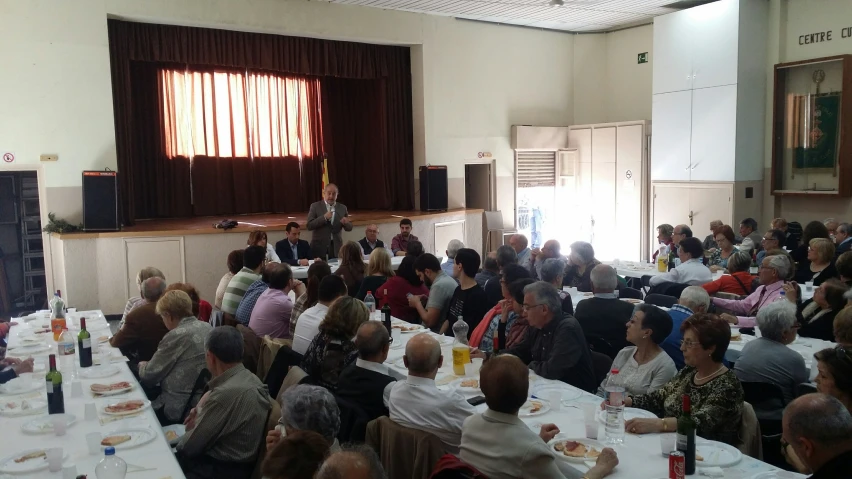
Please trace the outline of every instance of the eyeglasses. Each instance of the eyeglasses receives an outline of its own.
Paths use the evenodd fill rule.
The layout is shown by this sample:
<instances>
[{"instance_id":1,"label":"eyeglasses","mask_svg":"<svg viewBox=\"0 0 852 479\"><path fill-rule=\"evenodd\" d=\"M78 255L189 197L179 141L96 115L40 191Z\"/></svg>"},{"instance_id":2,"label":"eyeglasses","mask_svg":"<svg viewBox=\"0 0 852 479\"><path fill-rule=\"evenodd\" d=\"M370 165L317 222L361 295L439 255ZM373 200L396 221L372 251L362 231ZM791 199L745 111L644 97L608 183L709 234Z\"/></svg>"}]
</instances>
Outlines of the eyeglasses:
<instances>
[{"instance_id":1,"label":"eyeglasses","mask_svg":"<svg viewBox=\"0 0 852 479\"><path fill-rule=\"evenodd\" d=\"M524 304L521 309L525 312L527 312L535 307L544 306L543 302L539 304L532 305L528 305Z\"/></svg>"},{"instance_id":2,"label":"eyeglasses","mask_svg":"<svg viewBox=\"0 0 852 479\"><path fill-rule=\"evenodd\" d=\"M701 343L689 340L681 340L680 344L688 349L690 349L700 344Z\"/></svg>"},{"instance_id":3,"label":"eyeglasses","mask_svg":"<svg viewBox=\"0 0 852 479\"><path fill-rule=\"evenodd\" d=\"M849 354L852 350L848 350L841 346L838 346L834 348L837 359L841 359L841 360L849 358Z\"/></svg>"}]
</instances>

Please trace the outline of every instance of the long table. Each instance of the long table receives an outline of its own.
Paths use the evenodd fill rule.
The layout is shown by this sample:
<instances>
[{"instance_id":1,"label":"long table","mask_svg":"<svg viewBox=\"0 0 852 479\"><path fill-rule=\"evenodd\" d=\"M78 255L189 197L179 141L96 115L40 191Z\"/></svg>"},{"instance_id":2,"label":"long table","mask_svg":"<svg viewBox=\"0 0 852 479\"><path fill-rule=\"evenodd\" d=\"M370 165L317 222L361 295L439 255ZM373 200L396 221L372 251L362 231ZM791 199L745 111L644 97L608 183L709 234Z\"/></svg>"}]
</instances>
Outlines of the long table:
<instances>
[{"instance_id":1,"label":"long table","mask_svg":"<svg viewBox=\"0 0 852 479\"><path fill-rule=\"evenodd\" d=\"M818 372L813 355L822 349L835 347L837 343L822 340L820 339L797 336L796 340L787 346L801 355L805 361L805 365L810 371L810 380L813 381ZM725 356L730 361L736 362L746 344L760 337L760 332L759 328L755 328L755 335L741 334L741 340L731 342ZM738 328L732 328L733 331Z\"/></svg>"},{"instance_id":2,"label":"long table","mask_svg":"<svg viewBox=\"0 0 852 479\"><path fill-rule=\"evenodd\" d=\"M293 277L297 279L306 279L309 266L291 266L293 273ZM399 267L404 257L400 256L395 256L391 258L391 265L393 270L396 271ZM334 260L328 263L333 274L337 269L339 265L338 261ZM444 257L438 257L439 261L443 261ZM365 260L365 265L369 261ZM312 264L313 260L308 263Z\"/></svg>"},{"instance_id":3,"label":"long table","mask_svg":"<svg viewBox=\"0 0 852 479\"><path fill-rule=\"evenodd\" d=\"M91 478L95 478L95 467L104 455L89 455L85 435L92 432L100 432L105 435L118 430L130 428L143 428L151 430L156 436L152 442L130 449L117 448L116 455L125 460L128 464L153 469L147 471L131 472L129 467L127 477L134 479L180 479L184 476L166 439L153 410L149 408L140 415L103 424L99 421L108 420L101 410L111 401L122 401L130 399L145 399L145 394L118 351L105 343L104 353L97 356L113 358L111 364L118 366L118 374L100 379L80 379L84 396L77 398L71 397L71 370L62 371L66 413L76 415L76 422L68 427L65 436L58 437L53 433L34 435L22 432L21 426L35 418L47 415L46 409L40 414L17 417L2 417L3 432L0 436L0 457L31 449L45 449L62 446L67 458L63 465L75 464L78 475L84 474ZM47 321L46 313L36 313L36 319L25 323L23 319L15 319L19 324L11 327L8 337L7 356L21 358L34 357L37 370L33 374L35 380L43 385L47 355L56 353L56 344L51 333L41 334L49 350L31 354L22 348L21 338L30 335ZM90 392L90 386L95 383L105 384L123 381L131 383L135 388L130 392L108 398L94 398ZM78 317L87 317L87 324L102 324L106 322L101 311L69 313L70 323L78 325ZM16 396L0 396L3 401L26 398L46 399L44 386L32 393ZM85 421L84 408L87 402L94 402L98 408L99 420ZM62 478L62 472L52 473L45 469L38 472L13 477L42 478ZM92 338L111 335L108 327L91 331ZM78 361L76 367L78 374L80 370Z\"/></svg>"},{"instance_id":4,"label":"long table","mask_svg":"<svg viewBox=\"0 0 852 479\"><path fill-rule=\"evenodd\" d=\"M661 455L660 434L638 435L626 434L623 443L614 447L619 459L619 465L609 477L616 479L655 479L668 477L668 459ZM569 390L559 411L550 411L538 416L521 418L536 434L542 424L553 423L559 427L561 434L573 438L585 438L584 416L580 405L586 403L601 404L602 398L583 391L561 382L545 379L531 373L530 393L549 385L558 385ZM773 466L744 455L742 460L733 466L724 468L724 477L730 479L742 479L751 478L757 474L779 470ZM452 338L435 336L443 342L442 349L444 364L439 371L436 380L439 388L447 390L451 387L450 383L457 379L452 370ZM392 345L386 364L404 376L407 372L401 363L405 345L417 332L401 333L401 341L397 344ZM588 470L582 464L570 463L557 457L557 461L562 472L568 477L579 477ZM603 442L604 434L604 425L599 423L598 441ZM465 397L469 398L482 394L478 392L465 392L459 390ZM477 407L477 411L482 412L488 407L483 404ZM804 476L790 475L791 478ZM478 378L478 372L474 375Z\"/></svg>"}]
</instances>

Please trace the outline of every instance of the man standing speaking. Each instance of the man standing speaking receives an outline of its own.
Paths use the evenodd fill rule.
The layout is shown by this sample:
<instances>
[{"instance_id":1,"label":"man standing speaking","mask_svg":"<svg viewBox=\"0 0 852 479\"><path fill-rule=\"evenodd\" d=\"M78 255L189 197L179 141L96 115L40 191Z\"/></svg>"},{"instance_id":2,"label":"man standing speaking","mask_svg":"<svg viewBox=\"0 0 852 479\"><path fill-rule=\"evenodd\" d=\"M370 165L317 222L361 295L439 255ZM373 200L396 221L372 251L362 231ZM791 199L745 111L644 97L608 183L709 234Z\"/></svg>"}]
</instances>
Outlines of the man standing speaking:
<instances>
[{"instance_id":1,"label":"man standing speaking","mask_svg":"<svg viewBox=\"0 0 852 479\"><path fill-rule=\"evenodd\" d=\"M323 200L313 203L310 207L307 222L307 229L312 232L311 243L312 256L319 258L329 257L334 259L343 243L340 229L351 231L353 226L348 217L348 211L346 206L336 202L338 191L336 184L330 183L323 189Z\"/></svg>"}]
</instances>

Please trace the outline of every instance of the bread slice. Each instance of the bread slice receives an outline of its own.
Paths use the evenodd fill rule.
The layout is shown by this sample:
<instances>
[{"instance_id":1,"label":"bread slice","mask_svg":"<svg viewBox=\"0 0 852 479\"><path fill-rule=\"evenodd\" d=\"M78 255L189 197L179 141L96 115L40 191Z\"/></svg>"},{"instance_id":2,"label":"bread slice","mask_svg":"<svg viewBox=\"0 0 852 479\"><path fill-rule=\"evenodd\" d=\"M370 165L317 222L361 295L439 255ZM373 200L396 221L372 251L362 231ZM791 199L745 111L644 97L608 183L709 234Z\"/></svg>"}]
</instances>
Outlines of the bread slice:
<instances>
[{"instance_id":1,"label":"bread slice","mask_svg":"<svg viewBox=\"0 0 852 479\"><path fill-rule=\"evenodd\" d=\"M42 458L46 459L46 451L36 451L15 459L14 462L17 463L22 463L31 460L31 459Z\"/></svg>"},{"instance_id":2,"label":"bread slice","mask_svg":"<svg viewBox=\"0 0 852 479\"><path fill-rule=\"evenodd\" d=\"M115 435L113 436L108 436L102 439L101 444L103 446L115 446L127 442L131 440L131 435Z\"/></svg>"}]
</instances>

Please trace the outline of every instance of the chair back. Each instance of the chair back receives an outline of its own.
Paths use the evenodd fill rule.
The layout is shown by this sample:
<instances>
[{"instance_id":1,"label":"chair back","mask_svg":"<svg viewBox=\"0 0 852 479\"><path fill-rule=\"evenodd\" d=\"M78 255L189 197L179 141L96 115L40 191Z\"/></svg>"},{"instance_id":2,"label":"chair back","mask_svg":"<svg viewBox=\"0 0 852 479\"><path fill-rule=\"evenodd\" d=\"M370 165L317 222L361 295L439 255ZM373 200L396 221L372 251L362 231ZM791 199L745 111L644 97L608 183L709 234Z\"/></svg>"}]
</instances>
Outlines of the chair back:
<instances>
[{"instance_id":1,"label":"chair back","mask_svg":"<svg viewBox=\"0 0 852 479\"><path fill-rule=\"evenodd\" d=\"M444 445L436 436L427 432L398 425L384 415L368 423L365 442L377 452L387 475L388 479L428 479L432 473L433 467L445 453Z\"/></svg>"},{"instance_id":2,"label":"chair back","mask_svg":"<svg viewBox=\"0 0 852 479\"><path fill-rule=\"evenodd\" d=\"M264 381L270 393L273 397L277 397L280 390L285 379L290 372L291 368L301 364L303 357L304 356L294 351L289 347L284 346L279 349L271 366L267 372Z\"/></svg>"},{"instance_id":3,"label":"chair back","mask_svg":"<svg viewBox=\"0 0 852 479\"><path fill-rule=\"evenodd\" d=\"M364 442L366 432L366 428L371 419L368 413L356 403L335 395L335 397L340 413L340 425L337 437L341 444L348 443L360 443Z\"/></svg>"},{"instance_id":4,"label":"chair back","mask_svg":"<svg viewBox=\"0 0 852 479\"><path fill-rule=\"evenodd\" d=\"M796 397L802 396L806 394L815 393L817 392L816 386L811 383L802 383L796 386Z\"/></svg>"},{"instance_id":5,"label":"chair back","mask_svg":"<svg viewBox=\"0 0 852 479\"><path fill-rule=\"evenodd\" d=\"M603 354L612 359L618 354L619 350L602 337L591 335L586 337L588 343L591 351Z\"/></svg>"},{"instance_id":6,"label":"chair back","mask_svg":"<svg viewBox=\"0 0 852 479\"><path fill-rule=\"evenodd\" d=\"M662 307L670 308L678 302L678 298L677 297L660 294L648 294L644 299L644 303Z\"/></svg>"},{"instance_id":7,"label":"chair back","mask_svg":"<svg viewBox=\"0 0 852 479\"><path fill-rule=\"evenodd\" d=\"M487 477L472 466L464 462L459 458L451 454L445 454L437 463L429 479L487 479Z\"/></svg>"},{"instance_id":8,"label":"chair back","mask_svg":"<svg viewBox=\"0 0 852 479\"><path fill-rule=\"evenodd\" d=\"M606 377L609 372L613 362L612 358L602 353L592 351L590 352L595 376L596 380L596 384L600 384Z\"/></svg>"},{"instance_id":9,"label":"chair back","mask_svg":"<svg viewBox=\"0 0 852 479\"><path fill-rule=\"evenodd\" d=\"M292 366L289 370L282 383L276 396L279 403L281 402L282 395L291 387L300 384L310 376L298 366Z\"/></svg>"},{"instance_id":10,"label":"chair back","mask_svg":"<svg viewBox=\"0 0 852 479\"><path fill-rule=\"evenodd\" d=\"M653 286L649 289L648 294L661 294L671 296L678 298L683 291L685 289L690 285L682 283L670 282L666 281Z\"/></svg>"},{"instance_id":11,"label":"chair back","mask_svg":"<svg viewBox=\"0 0 852 479\"><path fill-rule=\"evenodd\" d=\"M783 409L786 405L781 388L775 384L763 382L740 382L744 391L744 400L750 402L756 411L775 411Z\"/></svg>"},{"instance_id":12,"label":"chair back","mask_svg":"<svg viewBox=\"0 0 852 479\"><path fill-rule=\"evenodd\" d=\"M258 359L256 376L263 381L265 381L266 376L273 363L278 352L281 347L292 347L292 340L288 339L282 339L272 338L268 336L263 336L260 347L260 353Z\"/></svg>"},{"instance_id":13,"label":"chair back","mask_svg":"<svg viewBox=\"0 0 852 479\"><path fill-rule=\"evenodd\" d=\"M252 329L242 324L237 324L236 329L242 334L244 350L243 357L243 366L254 374L257 374L257 369L262 343L262 339L256 335Z\"/></svg>"},{"instance_id":14,"label":"chair back","mask_svg":"<svg viewBox=\"0 0 852 479\"><path fill-rule=\"evenodd\" d=\"M643 297L642 292L636 289L629 287L623 287L617 291L619 291L619 298L637 299L641 300Z\"/></svg>"},{"instance_id":15,"label":"chair back","mask_svg":"<svg viewBox=\"0 0 852 479\"><path fill-rule=\"evenodd\" d=\"M763 454L762 449L762 439L760 427L758 420L753 408L749 402L744 401L741 410L742 411L739 435L740 444L738 444L738 449L744 454L762 461Z\"/></svg>"}]
</instances>

